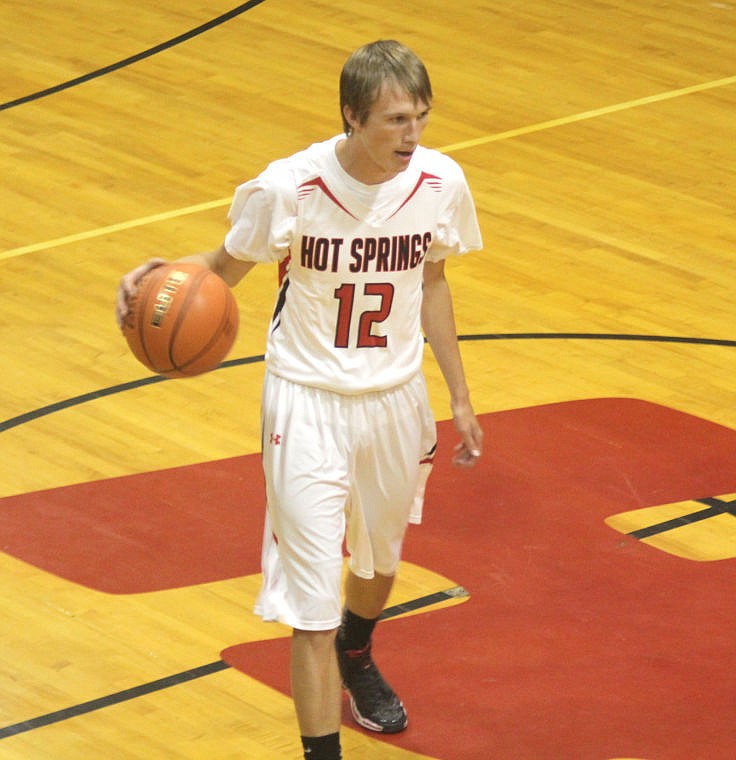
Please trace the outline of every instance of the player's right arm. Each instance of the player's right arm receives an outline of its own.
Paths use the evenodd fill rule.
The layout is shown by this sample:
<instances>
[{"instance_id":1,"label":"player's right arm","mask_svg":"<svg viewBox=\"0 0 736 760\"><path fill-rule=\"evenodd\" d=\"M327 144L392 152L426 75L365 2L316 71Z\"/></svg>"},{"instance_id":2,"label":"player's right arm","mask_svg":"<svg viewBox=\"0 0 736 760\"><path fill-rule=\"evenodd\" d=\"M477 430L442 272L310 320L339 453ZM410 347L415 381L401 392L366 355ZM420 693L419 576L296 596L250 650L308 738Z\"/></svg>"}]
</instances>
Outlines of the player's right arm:
<instances>
[{"instance_id":1,"label":"player's right arm","mask_svg":"<svg viewBox=\"0 0 736 760\"><path fill-rule=\"evenodd\" d=\"M245 261L232 257L227 251L223 243L219 248L209 252L195 254L177 259L176 261L198 264L216 273L231 287L235 286L247 273L254 266L255 262ZM143 276L153 269L169 262L161 258L152 258L130 271L122 277L118 288L116 306L116 318L118 325L122 330L122 324L129 311L129 301L135 294L137 290L137 284Z\"/></svg>"},{"instance_id":2,"label":"player's right arm","mask_svg":"<svg viewBox=\"0 0 736 760\"><path fill-rule=\"evenodd\" d=\"M229 254L223 242L218 249L205 253L200 253L178 259L181 263L195 263L209 269L219 275L230 287L234 287L252 268L256 262L237 259Z\"/></svg>"}]
</instances>

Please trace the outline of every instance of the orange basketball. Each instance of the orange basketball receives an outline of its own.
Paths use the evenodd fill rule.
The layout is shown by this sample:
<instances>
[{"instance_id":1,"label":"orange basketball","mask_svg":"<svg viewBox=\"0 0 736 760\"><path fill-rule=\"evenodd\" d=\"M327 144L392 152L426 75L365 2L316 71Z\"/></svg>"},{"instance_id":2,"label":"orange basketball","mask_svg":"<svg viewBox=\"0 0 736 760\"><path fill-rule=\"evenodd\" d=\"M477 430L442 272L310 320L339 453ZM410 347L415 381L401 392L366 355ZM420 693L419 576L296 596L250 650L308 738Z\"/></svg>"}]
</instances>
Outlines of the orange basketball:
<instances>
[{"instance_id":1,"label":"orange basketball","mask_svg":"<svg viewBox=\"0 0 736 760\"><path fill-rule=\"evenodd\" d=\"M123 324L123 333L133 354L149 369L159 374L172 378L194 376L214 369L221 363L233 345L238 330L239 316L236 302L229 287L218 275L203 267L190 263L173 263L154 268L139 281L136 295L131 299L129 312Z\"/></svg>"}]
</instances>

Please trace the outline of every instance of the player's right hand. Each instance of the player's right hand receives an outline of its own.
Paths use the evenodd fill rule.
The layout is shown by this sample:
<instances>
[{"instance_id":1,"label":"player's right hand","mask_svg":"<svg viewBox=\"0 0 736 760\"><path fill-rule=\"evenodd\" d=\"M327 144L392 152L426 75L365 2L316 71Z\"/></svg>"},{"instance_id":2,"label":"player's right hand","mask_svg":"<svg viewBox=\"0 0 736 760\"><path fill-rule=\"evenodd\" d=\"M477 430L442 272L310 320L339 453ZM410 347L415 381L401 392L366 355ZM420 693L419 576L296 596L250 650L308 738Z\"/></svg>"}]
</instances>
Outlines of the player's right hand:
<instances>
[{"instance_id":1,"label":"player's right hand","mask_svg":"<svg viewBox=\"0 0 736 760\"><path fill-rule=\"evenodd\" d=\"M168 263L165 259L159 258L152 258L124 275L121 279L118 286L115 313L117 323L119 328L122 329L124 320L129 311L129 301L137 293L137 284L143 276L153 269L164 264Z\"/></svg>"}]
</instances>

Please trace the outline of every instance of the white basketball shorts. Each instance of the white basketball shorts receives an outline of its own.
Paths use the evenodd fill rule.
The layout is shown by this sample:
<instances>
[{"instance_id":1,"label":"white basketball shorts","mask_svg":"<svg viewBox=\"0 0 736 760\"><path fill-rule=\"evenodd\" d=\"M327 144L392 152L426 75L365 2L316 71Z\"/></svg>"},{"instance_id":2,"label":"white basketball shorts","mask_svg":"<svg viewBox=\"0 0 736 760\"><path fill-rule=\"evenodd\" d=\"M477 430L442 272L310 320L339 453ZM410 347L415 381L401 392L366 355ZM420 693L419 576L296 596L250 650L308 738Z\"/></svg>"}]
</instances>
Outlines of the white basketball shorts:
<instances>
[{"instance_id":1,"label":"white basketball shorts","mask_svg":"<svg viewBox=\"0 0 736 760\"><path fill-rule=\"evenodd\" d=\"M255 611L268 621L278 621L302 630L330 630L338 626L341 618L341 585L344 543L348 553L350 570L359 577L372 578L375 573L390 576L397 571L407 524L420 522L424 488L436 446L436 431L422 374L400 386L383 391L357 395L346 395L294 383L267 372L264 384L262 416L263 458L267 497L267 512L263 544L263 583Z\"/></svg>"}]
</instances>

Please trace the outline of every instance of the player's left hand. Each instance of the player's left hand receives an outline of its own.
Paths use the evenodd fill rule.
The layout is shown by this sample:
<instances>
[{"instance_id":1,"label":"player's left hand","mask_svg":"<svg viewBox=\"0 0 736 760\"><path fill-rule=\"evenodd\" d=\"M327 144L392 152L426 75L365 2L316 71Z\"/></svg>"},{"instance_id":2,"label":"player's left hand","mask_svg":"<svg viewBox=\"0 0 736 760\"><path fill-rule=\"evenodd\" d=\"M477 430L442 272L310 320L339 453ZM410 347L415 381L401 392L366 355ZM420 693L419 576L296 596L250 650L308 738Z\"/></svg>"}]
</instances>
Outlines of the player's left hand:
<instances>
[{"instance_id":1,"label":"player's left hand","mask_svg":"<svg viewBox=\"0 0 736 760\"><path fill-rule=\"evenodd\" d=\"M473 467L481 454L480 450L476 449L469 450L463 442L460 442L454 448L454 452L452 462L454 466L466 468Z\"/></svg>"},{"instance_id":2,"label":"player's left hand","mask_svg":"<svg viewBox=\"0 0 736 760\"><path fill-rule=\"evenodd\" d=\"M468 468L474 466L477 460L482 455L483 432L469 402L453 406L453 419L455 426L461 437L461 441L455 446L452 461L454 466Z\"/></svg>"}]
</instances>

